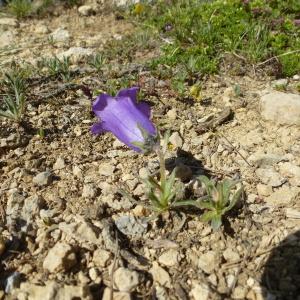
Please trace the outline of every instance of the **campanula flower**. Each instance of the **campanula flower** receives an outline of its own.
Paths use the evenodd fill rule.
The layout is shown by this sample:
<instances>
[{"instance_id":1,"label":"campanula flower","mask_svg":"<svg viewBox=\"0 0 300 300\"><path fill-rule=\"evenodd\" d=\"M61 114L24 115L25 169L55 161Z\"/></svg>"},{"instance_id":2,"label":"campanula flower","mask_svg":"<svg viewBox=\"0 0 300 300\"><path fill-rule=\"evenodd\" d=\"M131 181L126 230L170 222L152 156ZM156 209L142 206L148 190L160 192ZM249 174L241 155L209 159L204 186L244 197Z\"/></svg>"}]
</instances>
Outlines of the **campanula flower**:
<instances>
[{"instance_id":1,"label":"campanula flower","mask_svg":"<svg viewBox=\"0 0 300 300\"><path fill-rule=\"evenodd\" d=\"M132 149L138 152L150 152L157 144L157 131L150 119L151 112L150 107L146 102L137 102L138 87L127 88L122 90L114 97L104 93L98 96L94 102L92 107L93 111L100 120L90 128L93 134L100 134L107 131L111 132L122 142Z\"/></svg>"}]
</instances>

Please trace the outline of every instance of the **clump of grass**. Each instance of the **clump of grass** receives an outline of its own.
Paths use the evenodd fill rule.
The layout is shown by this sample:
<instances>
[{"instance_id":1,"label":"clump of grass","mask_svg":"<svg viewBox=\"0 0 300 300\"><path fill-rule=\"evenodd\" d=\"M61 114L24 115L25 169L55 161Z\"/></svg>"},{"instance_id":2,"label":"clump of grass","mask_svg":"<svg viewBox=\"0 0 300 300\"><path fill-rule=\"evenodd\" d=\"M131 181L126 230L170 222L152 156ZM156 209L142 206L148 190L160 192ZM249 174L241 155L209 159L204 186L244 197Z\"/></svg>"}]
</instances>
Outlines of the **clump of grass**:
<instances>
[{"instance_id":1,"label":"clump of grass","mask_svg":"<svg viewBox=\"0 0 300 300\"><path fill-rule=\"evenodd\" d=\"M55 57L47 59L44 59L41 63L43 66L47 68L50 75L52 76L56 76L60 78L64 81L69 81L71 78L70 61L69 57L65 57L61 60L55 56Z\"/></svg>"},{"instance_id":2,"label":"clump of grass","mask_svg":"<svg viewBox=\"0 0 300 300\"><path fill-rule=\"evenodd\" d=\"M0 116L11 119L17 122L21 121L24 113L26 100L26 89L27 87L25 79L24 72L18 69L15 69L9 73L4 74L4 79L2 83L4 87L4 92L2 95L3 105L2 105L4 109L0 109Z\"/></svg>"},{"instance_id":3,"label":"clump of grass","mask_svg":"<svg viewBox=\"0 0 300 300\"><path fill-rule=\"evenodd\" d=\"M107 58L101 53L97 53L96 55L92 56L89 62L89 65L96 69L98 73L101 73L107 61Z\"/></svg>"},{"instance_id":4,"label":"clump of grass","mask_svg":"<svg viewBox=\"0 0 300 300\"><path fill-rule=\"evenodd\" d=\"M27 16L31 14L32 10L32 2L29 0L9 0L8 3L8 8L10 12L18 18L26 17Z\"/></svg>"},{"instance_id":5,"label":"clump of grass","mask_svg":"<svg viewBox=\"0 0 300 300\"><path fill-rule=\"evenodd\" d=\"M188 87L193 85L205 75L218 72L220 63L227 52L241 57L252 66L271 58L270 63L280 62L281 68L281 74L275 74L282 76L291 76L300 70L300 27L295 24L294 20L298 18L300 13L299 1L293 0L286 1L268 0L245 1L239 0L230 0L226 1L220 0L213 1L183 0L173 0L171 5L166 1L157 1L151 4L144 3L143 14L138 14L137 21L143 23L147 29L153 28L152 32L161 42L161 52L149 65L152 70L157 73L162 73L161 68L167 68L172 80L173 87L181 94L186 94Z\"/></svg>"}]
</instances>

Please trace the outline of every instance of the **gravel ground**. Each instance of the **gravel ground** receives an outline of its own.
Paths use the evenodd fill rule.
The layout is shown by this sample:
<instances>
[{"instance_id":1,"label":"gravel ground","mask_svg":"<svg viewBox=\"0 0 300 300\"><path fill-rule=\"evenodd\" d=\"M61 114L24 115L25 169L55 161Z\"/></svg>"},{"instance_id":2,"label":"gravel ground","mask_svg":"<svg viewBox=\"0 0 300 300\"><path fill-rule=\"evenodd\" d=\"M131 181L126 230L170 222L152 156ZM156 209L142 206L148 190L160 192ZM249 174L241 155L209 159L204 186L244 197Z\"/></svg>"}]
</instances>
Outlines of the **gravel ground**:
<instances>
[{"instance_id":1,"label":"gravel ground","mask_svg":"<svg viewBox=\"0 0 300 300\"><path fill-rule=\"evenodd\" d=\"M245 193L236 208L227 216L220 231L214 232L209 225L200 221L201 212L196 210L170 211L157 218L151 218L142 177L159 169L156 155L140 155L127 148L108 133L94 137L90 132L90 127L96 120L91 112L91 100L80 90L83 84L93 89L105 86L105 78L84 64L85 59L103 48L107 40L118 39L135 29L124 20L118 20L98 3L86 3L91 8L73 8L60 15L58 6L53 17L19 20L4 15L0 17L0 63L3 69L8 68L12 60L36 66L41 57L70 55L74 76L72 85L50 76L32 76L29 82L29 94L24 122L20 127L8 120L0 119L0 165L1 237L0 242L1 264L1 299L60 299L191 299L198 300L221 299L296 299L300 292L299 260L300 246L299 232L300 218L299 196L300 192L300 113L299 76L279 81L260 73L251 72L237 76L230 73L232 66L224 62L220 74L206 78L203 85L202 98L207 100L192 103L176 98L170 90L170 82L157 79L141 64L115 65L119 74L138 74L145 100L152 105L153 121L161 128L171 130L168 160L171 170L176 165L180 167L177 180L183 181L186 195L196 198L203 190L196 180L198 175L207 174L217 179L228 178L242 179ZM128 199L120 194L120 187L127 189L134 198ZM45 138L36 134L38 127L45 130ZM284 83L285 91L277 91ZM208 126L213 119L215 127ZM236 94L235 86L241 89Z\"/></svg>"}]
</instances>

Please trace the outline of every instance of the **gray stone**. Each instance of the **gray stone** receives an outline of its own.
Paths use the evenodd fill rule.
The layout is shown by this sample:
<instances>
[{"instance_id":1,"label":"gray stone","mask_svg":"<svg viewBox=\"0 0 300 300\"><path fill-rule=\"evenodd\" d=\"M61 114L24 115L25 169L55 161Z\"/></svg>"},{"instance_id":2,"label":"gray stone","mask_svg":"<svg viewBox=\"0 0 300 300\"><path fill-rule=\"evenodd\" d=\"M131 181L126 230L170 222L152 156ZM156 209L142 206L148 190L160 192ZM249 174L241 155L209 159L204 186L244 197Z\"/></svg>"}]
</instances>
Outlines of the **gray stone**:
<instances>
[{"instance_id":1,"label":"gray stone","mask_svg":"<svg viewBox=\"0 0 300 300\"><path fill-rule=\"evenodd\" d=\"M198 267L206 273L209 274L213 272L217 267L219 264L219 258L218 254L214 251L208 251L207 253L201 254L198 260Z\"/></svg>"},{"instance_id":2,"label":"gray stone","mask_svg":"<svg viewBox=\"0 0 300 300\"><path fill-rule=\"evenodd\" d=\"M113 175L115 168L115 166L110 163L106 162L104 162L99 165L99 174L105 176L109 176Z\"/></svg>"},{"instance_id":3,"label":"gray stone","mask_svg":"<svg viewBox=\"0 0 300 300\"><path fill-rule=\"evenodd\" d=\"M118 7L119 7L135 4L137 3L141 0L112 0L113 4L114 4Z\"/></svg>"},{"instance_id":4,"label":"gray stone","mask_svg":"<svg viewBox=\"0 0 300 300\"><path fill-rule=\"evenodd\" d=\"M287 208L286 211L286 217L289 218L296 219L300 219L300 211L292 208Z\"/></svg>"},{"instance_id":5,"label":"gray stone","mask_svg":"<svg viewBox=\"0 0 300 300\"><path fill-rule=\"evenodd\" d=\"M89 276L94 283L97 279L99 274L98 269L94 268L90 268L92 269L89 269Z\"/></svg>"},{"instance_id":6,"label":"gray stone","mask_svg":"<svg viewBox=\"0 0 300 300\"><path fill-rule=\"evenodd\" d=\"M63 158L60 157L59 156L53 166L53 169L56 170L60 170L64 168L65 168L65 162Z\"/></svg>"},{"instance_id":7,"label":"gray stone","mask_svg":"<svg viewBox=\"0 0 300 300\"><path fill-rule=\"evenodd\" d=\"M175 133L172 133L169 139L169 142L175 146L175 147L180 148L182 147L183 143L183 141L179 133L177 132L173 132Z\"/></svg>"},{"instance_id":8,"label":"gray stone","mask_svg":"<svg viewBox=\"0 0 300 300\"><path fill-rule=\"evenodd\" d=\"M40 24L36 26L35 29L35 33L40 34L45 34L49 33L49 29L46 25L42 24Z\"/></svg>"},{"instance_id":9,"label":"gray stone","mask_svg":"<svg viewBox=\"0 0 300 300\"><path fill-rule=\"evenodd\" d=\"M47 270L51 273L54 273L68 270L76 264L76 256L74 252L72 247L68 244L64 242L58 242L54 247L50 249L43 263L43 268Z\"/></svg>"},{"instance_id":10,"label":"gray stone","mask_svg":"<svg viewBox=\"0 0 300 300\"><path fill-rule=\"evenodd\" d=\"M155 296L156 300L165 300L169 299L167 289L159 285L155 285L154 288L155 286Z\"/></svg>"},{"instance_id":11,"label":"gray stone","mask_svg":"<svg viewBox=\"0 0 300 300\"><path fill-rule=\"evenodd\" d=\"M263 196L269 196L272 192L272 187L268 185L260 184L259 184L256 186L258 195L265 197Z\"/></svg>"},{"instance_id":12,"label":"gray stone","mask_svg":"<svg viewBox=\"0 0 300 300\"><path fill-rule=\"evenodd\" d=\"M157 262L153 262L153 265L149 272L150 272L152 276L154 281L158 283L162 286L164 286L168 288L171 288L171 280L170 276L166 270L165 271L162 267L161 268Z\"/></svg>"},{"instance_id":13,"label":"gray stone","mask_svg":"<svg viewBox=\"0 0 300 300\"><path fill-rule=\"evenodd\" d=\"M247 292L247 288L246 288L242 286L238 286L236 287L235 287L232 293L232 299L245 299Z\"/></svg>"},{"instance_id":14,"label":"gray stone","mask_svg":"<svg viewBox=\"0 0 300 300\"><path fill-rule=\"evenodd\" d=\"M113 194L115 189L114 189L113 185L108 183L108 182L103 181L99 183L98 186L101 190L101 194L104 195L104 196Z\"/></svg>"},{"instance_id":15,"label":"gray stone","mask_svg":"<svg viewBox=\"0 0 300 300\"><path fill-rule=\"evenodd\" d=\"M83 271L79 271L77 274L78 281L82 284L87 284L91 281L90 280L87 275L85 275Z\"/></svg>"},{"instance_id":16,"label":"gray stone","mask_svg":"<svg viewBox=\"0 0 300 300\"><path fill-rule=\"evenodd\" d=\"M42 197L41 197L37 195L34 195L25 199L21 214L24 219L28 222L34 218L34 217L38 216L41 209L45 206L45 202Z\"/></svg>"},{"instance_id":17,"label":"gray stone","mask_svg":"<svg viewBox=\"0 0 300 300\"><path fill-rule=\"evenodd\" d=\"M85 243L89 243L97 245L101 244L101 240L99 236L98 228L92 224L84 220L79 221L75 222L68 224L64 222L59 223L59 229L64 232L67 236L71 237L80 242Z\"/></svg>"},{"instance_id":18,"label":"gray stone","mask_svg":"<svg viewBox=\"0 0 300 300\"><path fill-rule=\"evenodd\" d=\"M193 281L192 284L191 294L192 294L194 300L208 300L209 298L210 289L209 288L205 283L197 282L198 281Z\"/></svg>"},{"instance_id":19,"label":"gray stone","mask_svg":"<svg viewBox=\"0 0 300 300\"><path fill-rule=\"evenodd\" d=\"M14 27L18 27L19 25L18 21L16 20L18 19L12 18L4 17L6 18L0 18L0 26Z\"/></svg>"},{"instance_id":20,"label":"gray stone","mask_svg":"<svg viewBox=\"0 0 300 300\"><path fill-rule=\"evenodd\" d=\"M293 76L293 80L295 81L299 81L300 79L300 75L297 74Z\"/></svg>"},{"instance_id":21,"label":"gray stone","mask_svg":"<svg viewBox=\"0 0 300 300\"><path fill-rule=\"evenodd\" d=\"M250 131L245 134L239 136L239 144L245 148L246 150L255 146L255 145L259 145L263 143L263 138L260 129L255 129Z\"/></svg>"},{"instance_id":22,"label":"gray stone","mask_svg":"<svg viewBox=\"0 0 300 300\"><path fill-rule=\"evenodd\" d=\"M289 182L294 186L300 186L300 167L288 162L284 163L283 162L280 166L280 172L283 176L291 178L289 180Z\"/></svg>"},{"instance_id":23,"label":"gray stone","mask_svg":"<svg viewBox=\"0 0 300 300\"><path fill-rule=\"evenodd\" d=\"M13 192L8 198L7 204L6 207L6 215L11 216L9 215L14 215L20 210L23 205L25 198L23 195L17 192Z\"/></svg>"},{"instance_id":24,"label":"gray stone","mask_svg":"<svg viewBox=\"0 0 300 300\"><path fill-rule=\"evenodd\" d=\"M114 222L119 230L126 235L133 236L141 236L147 232L148 223L144 220L143 219L139 219L133 216L123 216L119 218Z\"/></svg>"},{"instance_id":25,"label":"gray stone","mask_svg":"<svg viewBox=\"0 0 300 300\"><path fill-rule=\"evenodd\" d=\"M262 151L257 151L248 157L247 160L253 164L258 167L263 167L272 166L277 163L284 160L284 157L276 154L270 153L262 153Z\"/></svg>"},{"instance_id":26,"label":"gray stone","mask_svg":"<svg viewBox=\"0 0 300 300\"><path fill-rule=\"evenodd\" d=\"M133 192L133 195L140 197L140 198L144 196L145 198L146 188L144 184L141 184L137 185L137 186Z\"/></svg>"},{"instance_id":27,"label":"gray stone","mask_svg":"<svg viewBox=\"0 0 300 300\"><path fill-rule=\"evenodd\" d=\"M8 46L14 43L15 39L15 34L11 31L3 31L5 32L0 32L0 46L1 44L0 48Z\"/></svg>"},{"instance_id":28,"label":"gray stone","mask_svg":"<svg viewBox=\"0 0 300 300\"><path fill-rule=\"evenodd\" d=\"M87 5L83 5L79 7L78 10L79 14L83 16L89 16L95 13L94 9L91 6Z\"/></svg>"},{"instance_id":29,"label":"gray stone","mask_svg":"<svg viewBox=\"0 0 300 300\"><path fill-rule=\"evenodd\" d=\"M96 197L98 190L97 192L97 187L93 184L85 184L83 187L82 193L82 197L85 198L92 198Z\"/></svg>"},{"instance_id":30,"label":"gray stone","mask_svg":"<svg viewBox=\"0 0 300 300\"><path fill-rule=\"evenodd\" d=\"M274 81L272 81L271 85L273 86L271 87L278 88L285 88L288 84L288 79L284 78L283 79L279 79Z\"/></svg>"},{"instance_id":31,"label":"gray stone","mask_svg":"<svg viewBox=\"0 0 300 300\"><path fill-rule=\"evenodd\" d=\"M53 40L55 42L65 42L69 41L70 37L70 35L68 31L62 28L59 28L57 29L53 32L50 34L50 36Z\"/></svg>"},{"instance_id":32,"label":"gray stone","mask_svg":"<svg viewBox=\"0 0 300 300\"><path fill-rule=\"evenodd\" d=\"M273 121L275 123L283 125L300 125L300 95L288 93L278 92L272 92L261 97L261 113L263 117L267 120Z\"/></svg>"},{"instance_id":33,"label":"gray stone","mask_svg":"<svg viewBox=\"0 0 300 300\"><path fill-rule=\"evenodd\" d=\"M266 203L275 206L277 206L290 204L298 198L300 194L300 188L296 187L291 187L291 188L287 186L283 186L277 190L268 197L265 198Z\"/></svg>"},{"instance_id":34,"label":"gray stone","mask_svg":"<svg viewBox=\"0 0 300 300\"><path fill-rule=\"evenodd\" d=\"M138 286L139 282L139 276L137 272L121 267L114 272L114 283L118 290L122 292L130 292L132 291Z\"/></svg>"},{"instance_id":35,"label":"gray stone","mask_svg":"<svg viewBox=\"0 0 300 300\"><path fill-rule=\"evenodd\" d=\"M79 166L75 165L73 168L73 175L77 177L78 178L82 178L83 176L81 168Z\"/></svg>"},{"instance_id":36,"label":"gray stone","mask_svg":"<svg viewBox=\"0 0 300 300\"><path fill-rule=\"evenodd\" d=\"M56 56L60 59L62 59L65 57L69 57L70 59L73 63L77 63L93 55L93 50L88 48L76 47L72 47L68 49L68 50L61 53Z\"/></svg>"},{"instance_id":37,"label":"gray stone","mask_svg":"<svg viewBox=\"0 0 300 300\"><path fill-rule=\"evenodd\" d=\"M158 260L160 264L170 267L177 265L179 263L180 259L178 250L172 249L170 249L166 251L159 256Z\"/></svg>"},{"instance_id":38,"label":"gray stone","mask_svg":"<svg viewBox=\"0 0 300 300\"><path fill-rule=\"evenodd\" d=\"M103 268L107 266L107 264L109 261L111 257L111 253L109 251L102 249L98 249L94 251L93 256L93 261L96 266L99 267Z\"/></svg>"},{"instance_id":39,"label":"gray stone","mask_svg":"<svg viewBox=\"0 0 300 300\"><path fill-rule=\"evenodd\" d=\"M39 285L28 282L22 283L20 287L13 295L16 295L16 299L41 300L41 299L46 300L72 300L76 299L85 300L92 300L93 298L88 286L82 286L62 285L57 283L53 281L47 281L43 285Z\"/></svg>"},{"instance_id":40,"label":"gray stone","mask_svg":"<svg viewBox=\"0 0 300 300\"><path fill-rule=\"evenodd\" d=\"M268 168L260 168L256 170L256 174L260 180L263 184L269 185L273 187L277 187L281 186L285 181L286 183L286 179L283 177L277 172L276 172L274 168L270 167Z\"/></svg>"},{"instance_id":41,"label":"gray stone","mask_svg":"<svg viewBox=\"0 0 300 300\"><path fill-rule=\"evenodd\" d=\"M114 292L113 295L113 300L130 300L132 299L130 293L126 292ZM102 300L111 300L111 289L109 288L105 288L102 298Z\"/></svg>"},{"instance_id":42,"label":"gray stone","mask_svg":"<svg viewBox=\"0 0 300 300\"><path fill-rule=\"evenodd\" d=\"M36 175L33 179L33 183L39 186L46 186L52 183L52 175L50 171L45 171Z\"/></svg>"},{"instance_id":43,"label":"gray stone","mask_svg":"<svg viewBox=\"0 0 300 300\"><path fill-rule=\"evenodd\" d=\"M170 110L167 112L167 117L171 120L176 120L177 118L177 112L176 108L174 108Z\"/></svg>"},{"instance_id":44,"label":"gray stone","mask_svg":"<svg viewBox=\"0 0 300 300\"><path fill-rule=\"evenodd\" d=\"M149 172L147 168L143 167L141 169L140 167L139 174L140 178L143 179L147 179L149 175Z\"/></svg>"},{"instance_id":45,"label":"gray stone","mask_svg":"<svg viewBox=\"0 0 300 300\"><path fill-rule=\"evenodd\" d=\"M227 248L223 253L223 255L224 259L228 262L233 262L239 260L240 258L239 254L232 249L231 248Z\"/></svg>"}]
</instances>

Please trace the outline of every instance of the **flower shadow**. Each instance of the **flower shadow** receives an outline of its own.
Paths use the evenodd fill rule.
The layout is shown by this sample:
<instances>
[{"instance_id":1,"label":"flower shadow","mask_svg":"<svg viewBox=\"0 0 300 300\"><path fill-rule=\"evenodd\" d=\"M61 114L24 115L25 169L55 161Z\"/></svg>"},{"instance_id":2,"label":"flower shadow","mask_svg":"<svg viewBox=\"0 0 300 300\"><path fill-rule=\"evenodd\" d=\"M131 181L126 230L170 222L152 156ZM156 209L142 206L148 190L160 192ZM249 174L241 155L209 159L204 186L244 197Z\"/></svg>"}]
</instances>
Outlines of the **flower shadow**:
<instances>
[{"instance_id":1,"label":"flower shadow","mask_svg":"<svg viewBox=\"0 0 300 300\"><path fill-rule=\"evenodd\" d=\"M300 231L296 231L296 232L286 237L277 247L273 249L266 263L265 263L261 282L262 288L265 292L264 299L289 300L294 300L299 299L300 293Z\"/></svg>"},{"instance_id":2,"label":"flower shadow","mask_svg":"<svg viewBox=\"0 0 300 300\"><path fill-rule=\"evenodd\" d=\"M178 172L177 177L181 179L181 181L185 183L189 181L192 177L201 175L205 175L209 177L211 176L211 174L209 170L204 167L202 162L194 157L190 152L185 151L181 149L177 149L176 157L173 157L166 159L166 169L171 173L176 166L178 168Z\"/></svg>"}]
</instances>

